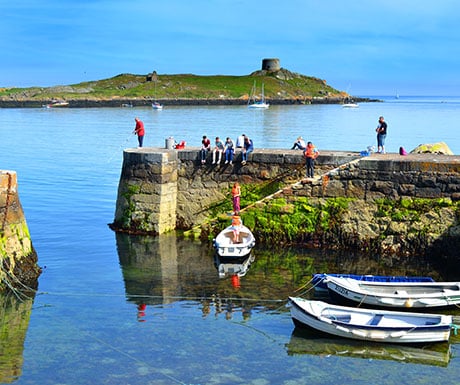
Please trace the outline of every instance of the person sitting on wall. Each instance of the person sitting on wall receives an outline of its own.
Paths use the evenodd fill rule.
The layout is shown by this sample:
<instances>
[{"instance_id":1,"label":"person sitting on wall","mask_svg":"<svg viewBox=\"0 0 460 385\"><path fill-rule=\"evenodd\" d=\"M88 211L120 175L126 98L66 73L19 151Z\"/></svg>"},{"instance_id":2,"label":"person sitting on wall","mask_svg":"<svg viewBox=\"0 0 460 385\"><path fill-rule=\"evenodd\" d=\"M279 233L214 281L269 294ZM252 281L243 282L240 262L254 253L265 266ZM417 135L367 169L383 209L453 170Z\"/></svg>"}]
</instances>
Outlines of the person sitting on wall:
<instances>
[{"instance_id":1,"label":"person sitting on wall","mask_svg":"<svg viewBox=\"0 0 460 385\"><path fill-rule=\"evenodd\" d=\"M225 147L225 164L230 163L228 164L232 164L233 160L234 152L234 145L232 139L229 137L226 138Z\"/></svg>"},{"instance_id":2,"label":"person sitting on wall","mask_svg":"<svg viewBox=\"0 0 460 385\"><path fill-rule=\"evenodd\" d=\"M212 164L216 164L216 155L218 152L218 157L217 164L221 164L222 154L224 151L224 145L222 141L221 141L219 137L216 137L215 140L215 145L212 154Z\"/></svg>"},{"instance_id":3,"label":"person sitting on wall","mask_svg":"<svg viewBox=\"0 0 460 385\"><path fill-rule=\"evenodd\" d=\"M210 151L211 147L211 143L209 139L206 135L204 135L202 141L202 145L200 151L201 164L205 164L206 162L207 153Z\"/></svg>"},{"instance_id":4,"label":"person sitting on wall","mask_svg":"<svg viewBox=\"0 0 460 385\"><path fill-rule=\"evenodd\" d=\"M295 143L294 141L293 147L290 149L296 149L305 150L306 146L305 141L301 136L299 136L296 141Z\"/></svg>"},{"instance_id":5,"label":"person sitting on wall","mask_svg":"<svg viewBox=\"0 0 460 385\"><path fill-rule=\"evenodd\" d=\"M243 134L237 137L236 145L236 148L240 148L241 150L244 146L244 140L245 134Z\"/></svg>"},{"instance_id":6,"label":"person sitting on wall","mask_svg":"<svg viewBox=\"0 0 460 385\"><path fill-rule=\"evenodd\" d=\"M245 165L248 159L249 154L254 150L253 142L249 137L245 135L244 138L244 145L242 153L242 165Z\"/></svg>"}]
</instances>

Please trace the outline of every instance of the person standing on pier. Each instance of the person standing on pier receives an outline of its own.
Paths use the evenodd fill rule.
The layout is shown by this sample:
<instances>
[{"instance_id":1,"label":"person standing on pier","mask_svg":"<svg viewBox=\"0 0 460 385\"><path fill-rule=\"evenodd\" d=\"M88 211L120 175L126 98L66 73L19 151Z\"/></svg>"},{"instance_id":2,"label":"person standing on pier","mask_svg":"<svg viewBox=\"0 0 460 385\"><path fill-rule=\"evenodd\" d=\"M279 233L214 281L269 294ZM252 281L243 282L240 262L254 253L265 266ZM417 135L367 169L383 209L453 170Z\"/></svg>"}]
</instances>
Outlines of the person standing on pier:
<instances>
[{"instance_id":1,"label":"person standing on pier","mask_svg":"<svg viewBox=\"0 0 460 385\"><path fill-rule=\"evenodd\" d=\"M383 116L380 116L378 125L376 129L377 135L377 141L378 149L377 153L380 153L385 154L385 142L387 131L387 124L385 121Z\"/></svg>"},{"instance_id":2,"label":"person standing on pier","mask_svg":"<svg viewBox=\"0 0 460 385\"><path fill-rule=\"evenodd\" d=\"M233 208L234 215L239 215L240 209L240 202L241 190L240 186L238 182L235 182L232 188L231 192L232 196L232 200Z\"/></svg>"},{"instance_id":3,"label":"person standing on pier","mask_svg":"<svg viewBox=\"0 0 460 385\"><path fill-rule=\"evenodd\" d=\"M137 116L135 119L136 124L133 134L137 134L138 138L139 147L142 147L143 145L143 141L145 133L144 124Z\"/></svg>"},{"instance_id":4,"label":"person standing on pier","mask_svg":"<svg viewBox=\"0 0 460 385\"><path fill-rule=\"evenodd\" d=\"M304 155L306 159L306 177L309 178L313 178L314 176L314 167L315 159L319 156L319 152L312 143L313 142L308 142L305 151L304 150Z\"/></svg>"}]
</instances>

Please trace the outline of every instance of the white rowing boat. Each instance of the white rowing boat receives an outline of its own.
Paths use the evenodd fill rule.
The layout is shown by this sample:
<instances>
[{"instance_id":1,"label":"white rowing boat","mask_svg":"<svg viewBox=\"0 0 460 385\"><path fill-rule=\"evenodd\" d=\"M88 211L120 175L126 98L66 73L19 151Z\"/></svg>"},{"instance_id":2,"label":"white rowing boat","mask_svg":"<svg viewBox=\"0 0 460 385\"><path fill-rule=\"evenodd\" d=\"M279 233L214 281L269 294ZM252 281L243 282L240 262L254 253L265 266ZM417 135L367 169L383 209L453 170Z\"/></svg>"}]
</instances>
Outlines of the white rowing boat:
<instances>
[{"instance_id":1,"label":"white rowing boat","mask_svg":"<svg viewBox=\"0 0 460 385\"><path fill-rule=\"evenodd\" d=\"M430 308L454 306L460 304L460 282L371 282L359 281L354 279L337 277L327 275L324 281L327 285L330 294L333 299L340 303L350 303L374 306L396 308L406 307L411 308Z\"/></svg>"},{"instance_id":2,"label":"white rowing boat","mask_svg":"<svg viewBox=\"0 0 460 385\"><path fill-rule=\"evenodd\" d=\"M452 322L452 316L448 315L430 314L356 308L333 305L320 301L309 300L297 297L289 297L289 301L291 316L296 326L306 326L322 332L341 337L360 340L393 343L420 343L448 341Z\"/></svg>"},{"instance_id":3,"label":"white rowing boat","mask_svg":"<svg viewBox=\"0 0 460 385\"><path fill-rule=\"evenodd\" d=\"M221 257L230 258L242 258L249 255L252 249L255 245L255 239L251 231L246 226L242 225L237 226L237 237L235 240L235 226L231 225L220 232L213 242L216 253Z\"/></svg>"}]
</instances>

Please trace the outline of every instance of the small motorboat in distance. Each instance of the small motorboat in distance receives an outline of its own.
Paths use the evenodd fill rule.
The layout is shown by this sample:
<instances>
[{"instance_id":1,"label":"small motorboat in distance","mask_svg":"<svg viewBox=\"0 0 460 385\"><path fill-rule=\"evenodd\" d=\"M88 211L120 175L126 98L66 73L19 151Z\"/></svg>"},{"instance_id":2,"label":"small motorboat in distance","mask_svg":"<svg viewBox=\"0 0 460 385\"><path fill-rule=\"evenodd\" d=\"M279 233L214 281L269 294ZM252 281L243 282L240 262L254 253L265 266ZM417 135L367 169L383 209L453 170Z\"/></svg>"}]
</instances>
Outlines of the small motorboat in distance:
<instances>
[{"instance_id":1,"label":"small motorboat in distance","mask_svg":"<svg viewBox=\"0 0 460 385\"><path fill-rule=\"evenodd\" d=\"M312 280L312 284L316 292L317 291L327 291L328 289L327 285L324 281L327 276L346 278L354 279L360 281L387 282L435 282L431 277L417 276L392 276L370 275L346 274L332 274L318 273L313 275Z\"/></svg>"},{"instance_id":2,"label":"small motorboat in distance","mask_svg":"<svg viewBox=\"0 0 460 385\"><path fill-rule=\"evenodd\" d=\"M326 276L325 280L331 297L338 302L358 304L362 304L372 306L392 308L430 308L456 306L460 305L460 282L373 282L359 281L354 279Z\"/></svg>"},{"instance_id":3,"label":"small motorboat in distance","mask_svg":"<svg viewBox=\"0 0 460 385\"><path fill-rule=\"evenodd\" d=\"M68 107L69 105L69 103L65 101L63 101L53 100L52 102L41 106L44 108L57 108Z\"/></svg>"},{"instance_id":4,"label":"small motorboat in distance","mask_svg":"<svg viewBox=\"0 0 460 385\"><path fill-rule=\"evenodd\" d=\"M352 102L348 103L346 103L341 106L344 108L358 108L359 106L359 104Z\"/></svg>"},{"instance_id":5,"label":"small motorboat in distance","mask_svg":"<svg viewBox=\"0 0 460 385\"><path fill-rule=\"evenodd\" d=\"M162 110L163 108L163 106L158 102L153 102L152 104L152 108L156 110Z\"/></svg>"},{"instance_id":6,"label":"small motorboat in distance","mask_svg":"<svg viewBox=\"0 0 460 385\"><path fill-rule=\"evenodd\" d=\"M247 227L243 225L239 216L232 216L232 224L221 231L213 241L213 245L217 254L221 257L230 258L243 258L249 255L252 249L255 245L255 239L253 234Z\"/></svg>"},{"instance_id":7,"label":"small motorboat in distance","mask_svg":"<svg viewBox=\"0 0 460 385\"><path fill-rule=\"evenodd\" d=\"M417 343L440 342L449 340L452 321L452 316L448 315L401 312L386 310L376 310L332 305L322 301L309 300L297 297L289 297L289 303L291 316L295 325L301 327L309 327L321 332L342 337L360 340L390 343Z\"/></svg>"}]
</instances>

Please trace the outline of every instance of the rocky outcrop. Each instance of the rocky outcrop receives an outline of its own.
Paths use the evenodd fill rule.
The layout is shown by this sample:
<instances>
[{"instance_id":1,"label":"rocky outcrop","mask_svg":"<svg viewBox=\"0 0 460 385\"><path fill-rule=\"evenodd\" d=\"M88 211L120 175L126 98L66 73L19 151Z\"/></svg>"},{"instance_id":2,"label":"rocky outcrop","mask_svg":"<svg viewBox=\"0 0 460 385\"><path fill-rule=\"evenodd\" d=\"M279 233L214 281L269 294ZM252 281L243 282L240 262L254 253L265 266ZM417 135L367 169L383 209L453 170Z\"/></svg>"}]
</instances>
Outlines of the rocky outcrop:
<instances>
[{"instance_id":1,"label":"rocky outcrop","mask_svg":"<svg viewBox=\"0 0 460 385\"><path fill-rule=\"evenodd\" d=\"M32 244L29 232L17 191L17 177L15 171L0 171L0 291L13 290L17 289L22 290L29 288L34 289L37 287L37 280L41 271L37 264L37 256Z\"/></svg>"},{"instance_id":2,"label":"rocky outcrop","mask_svg":"<svg viewBox=\"0 0 460 385\"><path fill-rule=\"evenodd\" d=\"M450 148L448 146L445 142L436 142L438 143L430 144L421 144L411 151L411 153L417 154L426 153L436 154L449 155L454 155Z\"/></svg>"}]
</instances>

